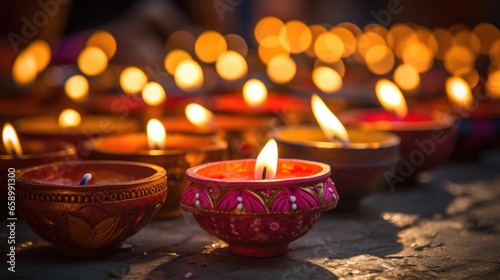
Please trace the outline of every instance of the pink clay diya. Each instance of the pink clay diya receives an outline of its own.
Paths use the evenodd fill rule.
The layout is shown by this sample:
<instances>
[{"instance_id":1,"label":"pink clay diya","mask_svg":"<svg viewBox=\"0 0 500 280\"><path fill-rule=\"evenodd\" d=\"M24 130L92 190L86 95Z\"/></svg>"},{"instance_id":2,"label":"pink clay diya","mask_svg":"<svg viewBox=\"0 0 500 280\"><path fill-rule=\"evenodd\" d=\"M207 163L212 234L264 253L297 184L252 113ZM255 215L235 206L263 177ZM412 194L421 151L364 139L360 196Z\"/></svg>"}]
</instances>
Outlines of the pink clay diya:
<instances>
[{"instance_id":1,"label":"pink clay diya","mask_svg":"<svg viewBox=\"0 0 500 280\"><path fill-rule=\"evenodd\" d=\"M267 180L254 180L255 158L246 160L234 160L209 163L190 168L186 172L186 178L190 181L185 187L181 196L181 207L185 210L192 213L201 227L210 234L228 243L230 252L237 255L257 257L270 257L286 253L288 249L288 244L304 235L311 230L322 212L335 208L339 198L333 182L330 179L331 170L327 164L294 159L278 159L276 178Z\"/></svg>"},{"instance_id":2,"label":"pink clay diya","mask_svg":"<svg viewBox=\"0 0 500 280\"><path fill-rule=\"evenodd\" d=\"M166 171L158 166L144 163L117 161L75 161L54 163L18 170L17 175L16 205L23 219L35 233L58 247L66 255L87 257L92 256L106 255L118 249L118 245L146 225L160 208L167 194ZM79 185L80 180L85 173L89 173L93 176L85 185Z\"/></svg>"}]
</instances>

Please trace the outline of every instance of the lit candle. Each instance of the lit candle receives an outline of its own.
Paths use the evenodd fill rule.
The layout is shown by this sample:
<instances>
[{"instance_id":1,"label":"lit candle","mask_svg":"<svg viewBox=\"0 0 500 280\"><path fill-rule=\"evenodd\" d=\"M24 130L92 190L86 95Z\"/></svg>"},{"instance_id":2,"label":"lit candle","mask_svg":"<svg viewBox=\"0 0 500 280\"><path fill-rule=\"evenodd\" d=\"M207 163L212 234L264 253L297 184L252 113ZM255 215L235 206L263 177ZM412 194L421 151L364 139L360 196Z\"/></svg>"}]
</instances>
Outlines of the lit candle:
<instances>
[{"instance_id":1,"label":"lit candle","mask_svg":"<svg viewBox=\"0 0 500 280\"><path fill-rule=\"evenodd\" d=\"M13 123L21 136L29 139L48 140L59 140L69 142L76 146L79 156L86 156L89 152L86 145L87 141L103 137L104 135L115 134L121 134L131 132L138 131L140 127L140 123L132 118L123 119L109 115L85 115L81 116L78 112L72 109L65 109L58 115L49 115L30 117L20 119Z\"/></svg>"},{"instance_id":2,"label":"lit candle","mask_svg":"<svg viewBox=\"0 0 500 280\"><path fill-rule=\"evenodd\" d=\"M217 135L227 141L229 146L229 157L234 159L237 158L247 158L251 156L255 156L267 139L263 139L262 132L272 124L272 119L268 116L231 114L215 113L196 103L190 103L185 108L185 116L179 116L167 117L160 119L167 129L172 132L176 132L199 135Z\"/></svg>"},{"instance_id":3,"label":"lit candle","mask_svg":"<svg viewBox=\"0 0 500 280\"><path fill-rule=\"evenodd\" d=\"M291 94L273 92L269 92L264 84L259 79L249 79L243 86L242 92L236 92L222 93L218 94L211 99L211 107L214 111L219 112L256 115L264 113L273 115L274 114L283 117L283 115L296 115L307 111L307 106L304 106L304 100Z\"/></svg>"},{"instance_id":4,"label":"lit candle","mask_svg":"<svg viewBox=\"0 0 500 280\"><path fill-rule=\"evenodd\" d=\"M213 162L189 168L186 172L186 176L189 181L182 193L181 202L183 209L194 214L197 221L204 230L228 243L230 252L237 255L260 257L269 257L286 253L290 242L304 235L312 228L322 212L335 208L339 198L334 185L330 178L331 168L324 163L294 159L278 159L278 150L274 140L270 140L257 159L247 159Z\"/></svg>"},{"instance_id":5,"label":"lit candle","mask_svg":"<svg viewBox=\"0 0 500 280\"><path fill-rule=\"evenodd\" d=\"M122 160L146 162L162 166L167 170L168 176L169 195L162 209L155 217L159 218L174 217L180 215L179 208L179 199L181 190L185 182L184 175L186 168L203 163L224 158L227 147L227 143L218 137L212 136L187 135L171 133L165 133L165 128L158 119L153 119L148 122L146 133L132 133L114 136L106 136L92 141L91 152L89 156L90 159L105 159Z\"/></svg>"},{"instance_id":6,"label":"lit candle","mask_svg":"<svg viewBox=\"0 0 500 280\"><path fill-rule=\"evenodd\" d=\"M355 128L345 128L342 124L317 95L312 95L311 104L314 115L320 126L289 126L276 130L273 136L276 140L282 156L296 158L319 161L329 164L333 170L332 179L336 184L342 199L337 208L344 210L352 210L357 207L361 198L374 192L378 189L386 173L392 171L396 165L399 154L400 139L391 133L363 131Z\"/></svg>"},{"instance_id":7,"label":"lit candle","mask_svg":"<svg viewBox=\"0 0 500 280\"><path fill-rule=\"evenodd\" d=\"M445 83L446 91L446 96L418 102L415 106L419 108L429 108L449 113L459 119L458 126L458 135L452 159L465 160L476 160L483 150L497 148L500 141L500 101L487 96L482 86L478 85L472 90L470 84L462 78L454 76L448 78Z\"/></svg>"},{"instance_id":8,"label":"lit candle","mask_svg":"<svg viewBox=\"0 0 500 280\"><path fill-rule=\"evenodd\" d=\"M0 168L5 171L0 176L0 182L2 183L1 194L1 203L6 203L3 205L7 205L7 183L8 177L7 170L16 169L58 161L73 160L77 158L75 147L69 143L57 141L41 141L22 139L20 141L14 128L9 122L3 125L2 136L2 144L0 148ZM3 211L0 215L4 216L7 213Z\"/></svg>"},{"instance_id":9,"label":"lit candle","mask_svg":"<svg viewBox=\"0 0 500 280\"><path fill-rule=\"evenodd\" d=\"M54 244L66 255L81 257L103 256L119 250L119 244L137 232L149 222L164 201L167 194L166 173L165 169L155 165L135 162L113 161L73 161L47 164L22 169L17 172L16 193L16 205L24 221L36 233L48 241Z\"/></svg>"},{"instance_id":10,"label":"lit candle","mask_svg":"<svg viewBox=\"0 0 500 280\"><path fill-rule=\"evenodd\" d=\"M455 118L440 111L424 109L408 109L405 100L397 86L390 81L382 79L376 85L377 96L385 110L377 109L363 109L346 111L339 113L339 118L344 124L368 130L392 132L398 135L401 139L401 159L396 171L390 176L389 185L409 185L415 182L419 172L431 169L444 163L449 157L453 151L457 132Z\"/></svg>"}]
</instances>

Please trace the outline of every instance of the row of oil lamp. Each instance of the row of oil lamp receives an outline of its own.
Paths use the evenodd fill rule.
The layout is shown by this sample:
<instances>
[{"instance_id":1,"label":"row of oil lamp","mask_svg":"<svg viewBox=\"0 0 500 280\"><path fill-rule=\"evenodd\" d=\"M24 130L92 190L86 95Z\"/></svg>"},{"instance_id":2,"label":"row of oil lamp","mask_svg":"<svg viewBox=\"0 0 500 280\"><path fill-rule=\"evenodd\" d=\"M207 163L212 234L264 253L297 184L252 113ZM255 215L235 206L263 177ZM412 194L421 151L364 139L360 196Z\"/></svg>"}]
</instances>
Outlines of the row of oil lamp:
<instances>
[{"instance_id":1,"label":"row of oil lamp","mask_svg":"<svg viewBox=\"0 0 500 280\"><path fill-rule=\"evenodd\" d=\"M23 218L37 234L57 245L68 255L90 256L110 253L121 242L139 230L154 216L160 218L178 216L180 208L193 213L200 226L209 233L227 242L232 253L250 256L266 257L286 253L288 243L307 233L318 219L321 212L337 207L344 210L355 210L361 198L376 191L382 181L392 187L411 183L418 172L432 168L444 162L453 150L456 134L456 119L440 111L408 109L400 91L389 80L381 80L377 85L377 96L386 110L363 110L342 112L338 119L318 95L312 95L310 102L313 113L319 125L294 125L274 127L267 135L259 135L270 123L266 115L221 115L196 104L186 106L187 117L149 121L145 132L137 132L133 121L101 117L85 124L87 116L83 115L82 124L57 128L57 117L42 119L22 119L14 123L22 136L20 141L11 125L4 125L1 167L19 169L17 173L16 199L17 209ZM88 172L93 178L79 186L81 179ZM246 159L262 148L257 160ZM175 124L184 132L175 134ZM247 154L242 143L253 150ZM275 139L264 146L269 137ZM56 138L73 143L58 142ZM85 160L75 161L79 156Z\"/></svg>"}]
</instances>

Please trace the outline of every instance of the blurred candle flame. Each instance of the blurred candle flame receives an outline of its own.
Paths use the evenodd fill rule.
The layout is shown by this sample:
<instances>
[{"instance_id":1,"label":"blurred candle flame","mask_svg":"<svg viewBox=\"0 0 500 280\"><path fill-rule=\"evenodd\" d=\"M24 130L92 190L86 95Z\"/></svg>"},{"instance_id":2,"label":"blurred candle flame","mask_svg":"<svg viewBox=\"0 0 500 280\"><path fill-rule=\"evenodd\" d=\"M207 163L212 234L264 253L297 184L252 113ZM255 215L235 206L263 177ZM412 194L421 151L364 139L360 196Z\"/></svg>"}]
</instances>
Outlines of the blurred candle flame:
<instances>
[{"instance_id":1,"label":"blurred candle flame","mask_svg":"<svg viewBox=\"0 0 500 280\"><path fill-rule=\"evenodd\" d=\"M472 95L470 87L466 81L459 77L451 77L446 80L446 90L448 99L454 104L456 104L463 108L471 106L473 101Z\"/></svg>"},{"instance_id":2,"label":"blurred candle flame","mask_svg":"<svg viewBox=\"0 0 500 280\"><path fill-rule=\"evenodd\" d=\"M147 132L148 146L150 150L161 150L165 148L166 136L166 132L164 127L160 121L156 119L151 119L148 121L147 128Z\"/></svg>"},{"instance_id":3,"label":"blurred candle flame","mask_svg":"<svg viewBox=\"0 0 500 280\"><path fill-rule=\"evenodd\" d=\"M142 92L142 96L145 103L151 106L157 106L159 105L167 99L165 91L161 85L159 83L155 82L149 82L143 87Z\"/></svg>"},{"instance_id":4,"label":"blurred candle flame","mask_svg":"<svg viewBox=\"0 0 500 280\"><path fill-rule=\"evenodd\" d=\"M198 90L203 84L203 72L201 66L195 61L190 59L186 59L179 63L175 70L174 79L177 86L182 90L190 92Z\"/></svg>"},{"instance_id":5,"label":"blurred candle flame","mask_svg":"<svg viewBox=\"0 0 500 280\"><path fill-rule=\"evenodd\" d=\"M5 123L3 127L2 136L3 144L7 153L10 155L22 155L23 153L21 145L16 132L13 126L9 123Z\"/></svg>"},{"instance_id":6,"label":"blurred candle flame","mask_svg":"<svg viewBox=\"0 0 500 280\"><path fill-rule=\"evenodd\" d=\"M191 123L200 129L213 129L215 125L215 118L212 112L200 105L195 103L191 103L186 106L185 110L185 114L189 121Z\"/></svg>"},{"instance_id":7,"label":"blurred candle flame","mask_svg":"<svg viewBox=\"0 0 500 280\"><path fill-rule=\"evenodd\" d=\"M243 89L243 97L246 104L252 107L256 107L262 105L267 99L268 94L266 86L260 80L256 79L250 79L244 84Z\"/></svg>"},{"instance_id":8,"label":"blurred candle flame","mask_svg":"<svg viewBox=\"0 0 500 280\"><path fill-rule=\"evenodd\" d=\"M121 72L119 80L121 88L125 93L130 94L135 94L140 92L148 81L146 74L140 69L136 67L127 67Z\"/></svg>"},{"instance_id":9,"label":"blurred candle flame","mask_svg":"<svg viewBox=\"0 0 500 280\"><path fill-rule=\"evenodd\" d=\"M376 94L378 99L382 106L385 110L393 112L401 119L405 118L408 112L408 108L405 100L403 95L400 90L395 84L390 81L386 79L380 79L376 84Z\"/></svg>"},{"instance_id":10,"label":"blurred candle flame","mask_svg":"<svg viewBox=\"0 0 500 280\"><path fill-rule=\"evenodd\" d=\"M349 137L347 132L345 128L340 121L329 109L323 101L317 94L313 94L311 98L311 106L315 117L318 123L328 140L333 141L336 139L340 140L344 145L349 144Z\"/></svg>"},{"instance_id":11,"label":"blurred candle flame","mask_svg":"<svg viewBox=\"0 0 500 280\"><path fill-rule=\"evenodd\" d=\"M276 175L278 160L278 149L276 141L274 139L270 139L261 151L257 157L254 172L254 177L256 180L273 179ZM266 171L264 175L264 167Z\"/></svg>"},{"instance_id":12,"label":"blurred candle flame","mask_svg":"<svg viewBox=\"0 0 500 280\"><path fill-rule=\"evenodd\" d=\"M82 75L74 75L67 80L64 86L64 89L67 96L71 99L78 102L83 102L87 100L88 98L89 84L86 78Z\"/></svg>"},{"instance_id":13,"label":"blurred candle flame","mask_svg":"<svg viewBox=\"0 0 500 280\"><path fill-rule=\"evenodd\" d=\"M73 128L78 126L81 122L81 118L80 114L76 111L72 109L65 109L60 113L58 121L60 127L65 128Z\"/></svg>"}]
</instances>

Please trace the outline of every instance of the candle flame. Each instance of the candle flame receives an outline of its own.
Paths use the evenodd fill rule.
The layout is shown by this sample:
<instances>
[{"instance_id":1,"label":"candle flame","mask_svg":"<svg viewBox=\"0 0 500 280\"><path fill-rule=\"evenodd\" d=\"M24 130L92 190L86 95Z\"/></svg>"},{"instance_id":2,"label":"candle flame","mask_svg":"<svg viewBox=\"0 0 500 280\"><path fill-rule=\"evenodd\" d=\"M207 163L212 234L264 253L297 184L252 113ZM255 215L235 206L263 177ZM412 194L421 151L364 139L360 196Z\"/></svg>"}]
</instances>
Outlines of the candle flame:
<instances>
[{"instance_id":1,"label":"candle flame","mask_svg":"<svg viewBox=\"0 0 500 280\"><path fill-rule=\"evenodd\" d=\"M147 128L147 132L148 146L150 150L160 150L165 148L166 134L165 128L164 127L160 121L156 119L151 119L148 121Z\"/></svg>"},{"instance_id":2,"label":"candle flame","mask_svg":"<svg viewBox=\"0 0 500 280\"><path fill-rule=\"evenodd\" d=\"M155 82L150 82L146 84L142 90L142 96L145 103L151 106L155 106L159 105L166 100L166 95L165 91L161 85L159 83Z\"/></svg>"},{"instance_id":3,"label":"candle flame","mask_svg":"<svg viewBox=\"0 0 500 280\"><path fill-rule=\"evenodd\" d=\"M260 80L256 79L250 79L244 84L243 89L243 97L245 101L246 104L252 107L256 107L262 105L267 99L268 92L266 87Z\"/></svg>"},{"instance_id":4,"label":"candle flame","mask_svg":"<svg viewBox=\"0 0 500 280\"><path fill-rule=\"evenodd\" d=\"M21 145L16 132L13 126L9 123L5 123L3 127L2 136L3 144L7 153L10 155L20 155L23 153Z\"/></svg>"},{"instance_id":5,"label":"candle flame","mask_svg":"<svg viewBox=\"0 0 500 280\"><path fill-rule=\"evenodd\" d=\"M448 99L453 103L465 108L471 106L473 101L472 95L470 87L465 80L459 77L449 77L446 82L446 90Z\"/></svg>"},{"instance_id":6,"label":"candle flame","mask_svg":"<svg viewBox=\"0 0 500 280\"><path fill-rule=\"evenodd\" d=\"M85 102L88 98L89 84L86 78L82 75L74 75L67 80L64 86L64 89L67 96L71 99L78 102Z\"/></svg>"},{"instance_id":7,"label":"candle flame","mask_svg":"<svg viewBox=\"0 0 500 280\"><path fill-rule=\"evenodd\" d=\"M146 74L140 69L136 67L127 67L121 72L119 80L121 87L125 93L130 94L136 94L140 92L148 81Z\"/></svg>"},{"instance_id":8,"label":"candle flame","mask_svg":"<svg viewBox=\"0 0 500 280\"><path fill-rule=\"evenodd\" d=\"M76 111L72 109L65 109L60 113L58 121L60 127L65 128L73 128L78 126L81 122L81 118L80 114Z\"/></svg>"},{"instance_id":9,"label":"candle flame","mask_svg":"<svg viewBox=\"0 0 500 280\"><path fill-rule=\"evenodd\" d=\"M191 103L186 106L185 110L185 114L189 121L191 123L197 127L197 128L202 129L213 128L214 126L215 118L212 112L200 105L195 103Z\"/></svg>"},{"instance_id":10,"label":"candle flame","mask_svg":"<svg viewBox=\"0 0 500 280\"><path fill-rule=\"evenodd\" d=\"M278 149L276 141L274 139L270 139L261 151L257 157L254 172L254 178L257 180L269 179L273 179L276 175L278 160Z\"/></svg>"},{"instance_id":11,"label":"candle flame","mask_svg":"<svg viewBox=\"0 0 500 280\"><path fill-rule=\"evenodd\" d=\"M177 86L181 89L185 91L192 92L198 90L203 84L203 71L200 65L196 61L189 59L181 61L175 69L174 80Z\"/></svg>"},{"instance_id":12,"label":"candle flame","mask_svg":"<svg viewBox=\"0 0 500 280\"><path fill-rule=\"evenodd\" d=\"M394 112L397 116L401 119L405 118L408 112L408 108L406 102L402 93L398 87L392 82L386 79L380 79L376 84L376 94L378 99L382 106L385 110Z\"/></svg>"},{"instance_id":13,"label":"candle flame","mask_svg":"<svg viewBox=\"0 0 500 280\"><path fill-rule=\"evenodd\" d=\"M349 143L349 137L347 132L345 128L340 121L329 109L323 101L317 94L313 94L311 98L311 106L315 117L323 132L329 141L332 141L336 138L344 144Z\"/></svg>"}]
</instances>

